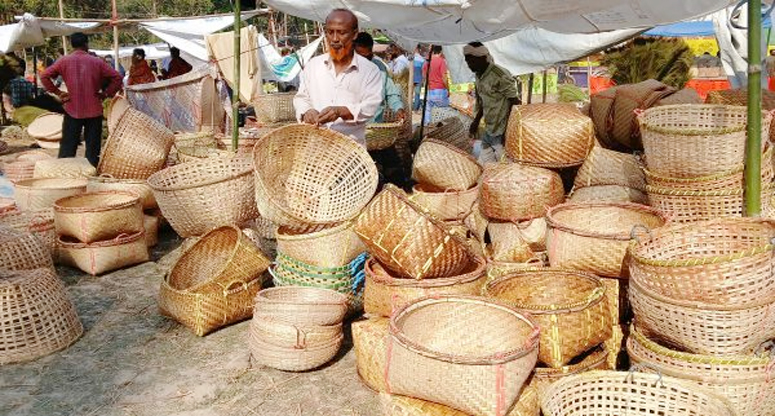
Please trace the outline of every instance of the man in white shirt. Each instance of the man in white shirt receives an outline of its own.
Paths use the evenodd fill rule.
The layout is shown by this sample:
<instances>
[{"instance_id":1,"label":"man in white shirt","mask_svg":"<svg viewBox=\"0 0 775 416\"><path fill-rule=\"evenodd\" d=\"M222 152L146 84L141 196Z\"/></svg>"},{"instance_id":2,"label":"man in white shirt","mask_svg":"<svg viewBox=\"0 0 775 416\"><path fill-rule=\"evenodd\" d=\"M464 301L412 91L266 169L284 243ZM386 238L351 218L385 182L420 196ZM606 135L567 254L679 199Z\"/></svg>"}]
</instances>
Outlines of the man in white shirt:
<instances>
[{"instance_id":1,"label":"man in white shirt","mask_svg":"<svg viewBox=\"0 0 775 416\"><path fill-rule=\"evenodd\" d=\"M395 43L391 43L388 49L388 52L391 58L390 65L390 70L392 74L397 75L404 71L408 70L410 64L408 59L400 48Z\"/></svg>"},{"instance_id":2,"label":"man in white shirt","mask_svg":"<svg viewBox=\"0 0 775 416\"><path fill-rule=\"evenodd\" d=\"M353 13L345 9L335 9L327 16L325 24L325 35L330 53L312 58L301 73L300 88L293 101L298 120L309 124L324 125L351 137L357 142L365 146L365 136L366 124L375 114L383 99L381 71L371 62L355 53L353 42L358 32L358 21Z\"/></svg>"}]
</instances>

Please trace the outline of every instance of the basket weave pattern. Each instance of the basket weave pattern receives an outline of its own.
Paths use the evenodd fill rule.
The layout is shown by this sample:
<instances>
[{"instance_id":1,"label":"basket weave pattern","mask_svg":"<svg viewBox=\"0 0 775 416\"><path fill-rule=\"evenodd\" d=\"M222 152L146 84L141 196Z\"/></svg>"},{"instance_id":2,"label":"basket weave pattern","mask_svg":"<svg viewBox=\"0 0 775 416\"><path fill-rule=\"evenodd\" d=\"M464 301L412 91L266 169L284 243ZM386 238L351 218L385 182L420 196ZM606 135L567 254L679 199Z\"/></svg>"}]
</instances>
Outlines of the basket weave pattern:
<instances>
[{"instance_id":1,"label":"basket weave pattern","mask_svg":"<svg viewBox=\"0 0 775 416\"><path fill-rule=\"evenodd\" d=\"M20 210L25 211L38 211L51 209L58 199L80 194L86 192L87 184L87 179L71 179L48 178L44 179L34 179L24 180L16 183L16 187L15 197Z\"/></svg>"},{"instance_id":2,"label":"basket weave pattern","mask_svg":"<svg viewBox=\"0 0 775 416\"><path fill-rule=\"evenodd\" d=\"M614 185L594 185L594 186L574 188L567 201L572 203L595 202L621 202L626 203L630 202L645 205L649 205L648 195L642 191L624 186Z\"/></svg>"},{"instance_id":3,"label":"basket weave pattern","mask_svg":"<svg viewBox=\"0 0 775 416\"><path fill-rule=\"evenodd\" d=\"M365 138L368 151L374 151L388 148L394 145L396 141L402 134L404 127L404 122L401 120L393 122L377 123L371 123L367 124Z\"/></svg>"},{"instance_id":4,"label":"basket weave pattern","mask_svg":"<svg viewBox=\"0 0 775 416\"><path fill-rule=\"evenodd\" d=\"M608 352L605 347L599 347L592 350L587 354L578 362L573 364L569 364L560 368L552 368L536 367L529 385L536 389L539 399L543 397L549 386L555 382L570 375L596 370L606 370L608 366L607 360Z\"/></svg>"},{"instance_id":5,"label":"basket weave pattern","mask_svg":"<svg viewBox=\"0 0 775 416\"><path fill-rule=\"evenodd\" d=\"M57 233L61 236L71 237L85 243L89 243L113 238L121 234L133 234L144 230L142 206L138 197L134 194L115 191L106 191L95 193L87 193L68 197L57 200L54 206L54 216Z\"/></svg>"},{"instance_id":6,"label":"basket weave pattern","mask_svg":"<svg viewBox=\"0 0 775 416\"><path fill-rule=\"evenodd\" d=\"M52 210L29 213L31 212L11 211L0 214L0 226L6 226L18 231L31 233L36 237L47 247L51 250L52 255L56 252L57 242L57 237Z\"/></svg>"},{"instance_id":7,"label":"basket weave pattern","mask_svg":"<svg viewBox=\"0 0 775 416\"><path fill-rule=\"evenodd\" d=\"M421 184L428 185L444 190L466 191L476 184L482 173L482 168L471 155L450 144L439 140L427 139L422 142L414 157L412 169L412 178Z\"/></svg>"},{"instance_id":8,"label":"basket weave pattern","mask_svg":"<svg viewBox=\"0 0 775 416\"><path fill-rule=\"evenodd\" d=\"M462 220L471 212L473 205L478 198L479 192L479 187L475 186L465 191L445 190L425 185L418 184L413 187L412 200L442 220Z\"/></svg>"},{"instance_id":9,"label":"basket weave pattern","mask_svg":"<svg viewBox=\"0 0 775 416\"><path fill-rule=\"evenodd\" d=\"M631 154L618 152L611 150L605 149L599 146L594 146L585 160L579 169L574 181L574 188L604 185L616 185L623 186L643 191L645 189L646 183L644 175L637 157Z\"/></svg>"},{"instance_id":10,"label":"basket weave pattern","mask_svg":"<svg viewBox=\"0 0 775 416\"><path fill-rule=\"evenodd\" d=\"M143 230L134 234L122 234L110 240L105 240L92 243L84 243L60 237L57 242L58 260L65 264L70 265L92 275L97 275L124 267L149 261L149 254Z\"/></svg>"},{"instance_id":11,"label":"basket weave pattern","mask_svg":"<svg viewBox=\"0 0 775 416\"><path fill-rule=\"evenodd\" d=\"M480 188L481 206L483 214L490 218L499 219L505 221L519 221L542 217L546 214L547 209L561 203L564 199L564 190L562 181L558 173L546 169L516 164L502 164L489 165L482 176Z\"/></svg>"},{"instance_id":12,"label":"basket weave pattern","mask_svg":"<svg viewBox=\"0 0 775 416\"><path fill-rule=\"evenodd\" d=\"M296 117L293 102L296 93L274 93L270 94L258 94L253 97L253 103L255 110L257 120L263 123L271 123L295 121Z\"/></svg>"},{"instance_id":13,"label":"basket weave pattern","mask_svg":"<svg viewBox=\"0 0 775 416\"><path fill-rule=\"evenodd\" d=\"M53 265L50 248L32 234L27 232L17 231L12 228L0 225L0 263L4 269L13 271L24 270L32 270L40 268L53 268Z\"/></svg>"},{"instance_id":14,"label":"basket weave pattern","mask_svg":"<svg viewBox=\"0 0 775 416\"><path fill-rule=\"evenodd\" d=\"M425 139L440 141L450 144L469 154L472 148L471 140L468 135L468 129L458 116L452 117L445 118L433 124L429 125Z\"/></svg>"},{"instance_id":15,"label":"basket weave pattern","mask_svg":"<svg viewBox=\"0 0 775 416\"><path fill-rule=\"evenodd\" d=\"M65 158L61 159L41 160L35 164L33 178L87 178L96 174L96 169L90 164L86 158Z\"/></svg>"},{"instance_id":16,"label":"basket weave pattern","mask_svg":"<svg viewBox=\"0 0 775 416\"><path fill-rule=\"evenodd\" d=\"M323 268L334 268L346 265L360 254L367 250L354 231L354 221L348 221L322 230L309 233L305 232L299 232L295 229L287 227L280 227L276 233L277 245L277 250L287 256L312 266Z\"/></svg>"},{"instance_id":17,"label":"basket weave pattern","mask_svg":"<svg viewBox=\"0 0 775 416\"><path fill-rule=\"evenodd\" d=\"M146 180L124 179L117 179L113 178L108 175L95 176L88 179L87 192L118 191L133 193L140 198L143 210L147 210L154 209L158 207L152 190Z\"/></svg>"}]
</instances>

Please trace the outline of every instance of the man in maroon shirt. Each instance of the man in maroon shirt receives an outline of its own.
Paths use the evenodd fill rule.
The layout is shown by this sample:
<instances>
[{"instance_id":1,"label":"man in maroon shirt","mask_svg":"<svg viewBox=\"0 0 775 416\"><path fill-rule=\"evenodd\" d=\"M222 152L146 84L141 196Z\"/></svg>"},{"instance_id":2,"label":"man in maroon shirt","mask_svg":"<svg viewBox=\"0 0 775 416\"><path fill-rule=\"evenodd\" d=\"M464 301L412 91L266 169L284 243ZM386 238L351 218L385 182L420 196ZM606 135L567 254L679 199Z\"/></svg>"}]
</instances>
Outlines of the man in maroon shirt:
<instances>
[{"instance_id":1,"label":"man in maroon shirt","mask_svg":"<svg viewBox=\"0 0 775 416\"><path fill-rule=\"evenodd\" d=\"M42 73L41 81L46 90L60 97L64 105L65 114L62 131L62 139L60 143L59 158L74 157L83 131L86 144L85 156L93 166L97 166L100 157L103 113L102 101L106 98L115 95L121 88L121 75L101 59L88 53L88 37L82 33L75 33L69 37L74 52L59 59ZM68 92L60 91L52 81L61 75Z\"/></svg>"}]
</instances>

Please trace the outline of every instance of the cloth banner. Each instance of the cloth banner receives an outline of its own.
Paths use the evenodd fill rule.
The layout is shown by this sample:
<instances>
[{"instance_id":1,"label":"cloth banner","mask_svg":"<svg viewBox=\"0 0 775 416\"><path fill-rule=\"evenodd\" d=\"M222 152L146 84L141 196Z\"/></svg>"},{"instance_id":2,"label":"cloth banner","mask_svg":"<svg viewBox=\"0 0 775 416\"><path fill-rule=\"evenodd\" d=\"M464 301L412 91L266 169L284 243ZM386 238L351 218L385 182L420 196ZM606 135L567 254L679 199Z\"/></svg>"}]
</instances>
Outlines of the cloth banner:
<instances>
[{"instance_id":1,"label":"cloth banner","mask_svg":"<svg viewBox=\"0 0 775 416\"><path fill-rule=\"evenodd\" d=\"M275 47L269 42L263 34L258 35L259 56L261 60L262 74L262 78L266 80L285 82L289 82L296 78L302 70L304 65L313 57L323 39L322 37L318 38L295 53L282 57Z\"/></svg>"},{"instance_id":2,"label":"cloth banner","mask_svg":"<svg viewBox=\"0 0 775 416\"><path fill-rule=\"evenodd\" d=\"M252 25L241 29L240 34L240 74L239 97L243 103L249 103L257 92L261 82L261 70L258 55L258 38L256 29ZM223 78L234 90L234 31L205 36L205 41L209 55L217 64Z\"/></svg>"}]
</instances>

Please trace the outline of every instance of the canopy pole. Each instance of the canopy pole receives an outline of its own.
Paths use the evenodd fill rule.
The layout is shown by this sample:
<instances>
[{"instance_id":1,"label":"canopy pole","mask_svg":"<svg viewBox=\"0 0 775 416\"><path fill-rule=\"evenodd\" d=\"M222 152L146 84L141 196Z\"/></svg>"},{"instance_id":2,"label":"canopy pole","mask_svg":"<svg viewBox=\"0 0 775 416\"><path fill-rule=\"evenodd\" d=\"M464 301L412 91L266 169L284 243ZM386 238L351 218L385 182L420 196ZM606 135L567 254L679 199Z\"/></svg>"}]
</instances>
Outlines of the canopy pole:
<instances>
[{"instance_id":1,"label":"canopy pole","mask_svg":"<svg viewBox=\"0 0 775 416\"><path fill-rule=\"evenodd\" d=\"M63 0L58 0L59 17L64 19L63 4ZM61 38L62 42L62 46L63 54L67 54L66 38L67 37L63 36Z\"/></svg>"},{"instance_id":2,"label":"canopy pole","mask_svg":"<svg viewBox=\"0 0 775 416\"><path fill-rule=\"evenodd\" d=\"M119 36L117 20L118 16L117 13L116 0L112 0L112 19L111 23L113 26L113 51L114 55L113 57L114 69L119 72L119 65L120 67L119 58Z\"/></svg>"},{"instance_id":3,"label":"canopy pole","mask_svg":"<svg viewBox=\"0 0 775 416\"><path fill-rule=\"evenodd\" d=\"M241 16L240 1L234 1L234 79L235 79L232 91L232 138L231 143L232 151L236 152L238 147L239 137L239 104L241 64L240 37Z\"/></svg>"},{"instance_id":4,"label":"canopy pole","mask_svg":"<svg viewBox=\"0 0 775 416\"><path fill-rule=\"evenodd\" d=\"M426 118L425 116L428 103L429 83L430 74L431 70L431 65L433 54L433 49L434 45L431 44L430 46L428 58L427 62L428 68L425 77L424 82L425 88L422 109L420 129L420 141L422 141L424 133L424 126L426 122Z\"/></svg>"},{"instance_id":5,"label":"canopy pole","mask_svg":"<svg viewBox=\"0 0 775 416\"><path fill-rule=\"evenodd\" d=\"M761 0L748 0L748 101L746 153L745 170L745 215L751 217L758 217L761 213L761 126L762 121L761 82L762 63L761 54L761 27L762 23Z\"/></svg>"}]
</instances>

